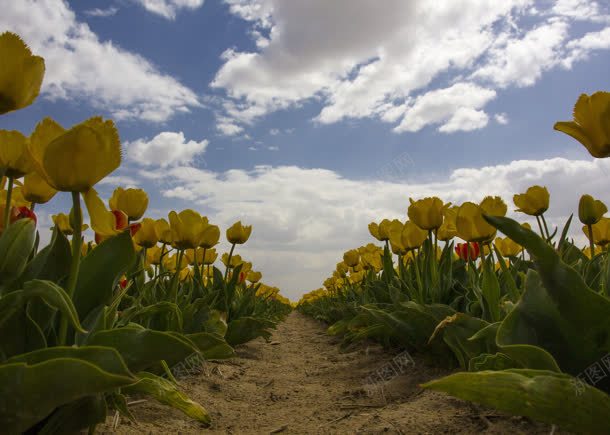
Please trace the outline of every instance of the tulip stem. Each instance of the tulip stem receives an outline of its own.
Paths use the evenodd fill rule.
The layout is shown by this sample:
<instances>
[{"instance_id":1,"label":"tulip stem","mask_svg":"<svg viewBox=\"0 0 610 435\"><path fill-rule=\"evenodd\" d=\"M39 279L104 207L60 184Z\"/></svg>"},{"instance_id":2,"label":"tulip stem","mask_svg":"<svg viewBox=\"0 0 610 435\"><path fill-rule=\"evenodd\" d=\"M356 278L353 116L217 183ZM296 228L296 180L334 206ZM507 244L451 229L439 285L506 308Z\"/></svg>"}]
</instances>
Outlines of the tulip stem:
<instances>
[{"instance_id":1,"label":"tulip stem","mask_svg":"<svg viewBox=\"0 0 610 435\"><path fill-rule=\"evenodd\" d=\"M7 191L6 201L4 211L4 221L3 219L4 227L6 228L10 225L9 216L10 216L11 204L13 185L14 180L13 177L7 176L8 180Z\"/></svg>"},{"instance_id":2,"label":"tulip stem","mask_svg":"<svg viewBox=\"0 0 610 435\"><path fill-rule=\"evenodd\" d=\"M546 230L546 235L547 241L551 242L550 241L550 232L549 232L547 224L543 214L541 215L540 215L542 222L544 226L545 232Z\"/></svg>"},{"instance_id":3,"label":"tulip stem","mask_svg":"<svg viewBox=\"0 0 610 435\"><path fill-rule=\"evenodd\" d=\"M538 216L536 216L536 218L539 228L541 236L546 239L541 222L540 217Z\"/></svg>"},{"instance_id":4,"label":"tulip stem","mask_svg":"<svg viewBox=\"0 0 610 435\"><path fill-rule=\"evenodd\" d=\"M232 255L233 255L234 249L236 245L237 244L233 243L230 250L228 257L226 269L224 279L226 282L228 275L228 273L230 268Z\"/></svg>"},{"instance_id":5,"label":"tulip stem","mask_svg":"<svg viewBox=\"0 0 610 435\"><path fill-rule=\"evenodd\" d=\"M68 279L66 290L70 299L73 299L75 288L77 283L80 265L82 242L82 216L79 192L72 192L73 208L72 219L74 220L71 223L73 227L72 246L72 255L69 278ZM62 316L60 324L59 337L59 345L66 345L67 325L67 317Z\"/></svg>"},{"instance_id":6,"label":"tulip stem","mask_svg":"<svg viewBox=\"0 0 610 435\"><path fill-rule=\"evenodd\" d=\"M594 246L592 224L587 224L588 234L589 238L590 250L590 258L593 259L594 255Z\"/></svg>"}]
</instances>

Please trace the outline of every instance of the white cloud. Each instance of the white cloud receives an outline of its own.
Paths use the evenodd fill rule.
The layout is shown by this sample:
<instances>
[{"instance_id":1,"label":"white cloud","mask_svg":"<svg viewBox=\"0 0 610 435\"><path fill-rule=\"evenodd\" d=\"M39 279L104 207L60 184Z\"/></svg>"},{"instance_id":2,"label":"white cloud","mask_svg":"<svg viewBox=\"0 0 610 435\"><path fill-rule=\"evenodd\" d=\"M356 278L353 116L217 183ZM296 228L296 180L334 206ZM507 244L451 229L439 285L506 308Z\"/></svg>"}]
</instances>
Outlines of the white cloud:
<instances>
[{"instance_id":1,"label":"white cloud","mask_svg":"<svg viewBox=\"0 0 610 435\"><path fill-rule=\"evenodd\" d=\"M195 156L200 155L205 151L209 142L208 140L197 141L193 140L186 141L185 137L183 132L162 132L150 140L144 139L139 139L126 144L127 153L130 159L142 165L167 167L168 166L190 164L193 160Z\"/></svg>"},{"instance_id":2,"label":"white cloud","mask_svg":"<svg viewBox=\"0 0 610 435\"><path fill-rule=\"evenodd\" d=\"M129 188L130 187L138 187L140 182L133 177L124 175L112 175L104 178L97 184L104 185L108 185L125 187Z\"/></svg>"},{"instance_id":3,"label":"white cloud","mask_svg":"<svg viewBox=\"0 0 610 435\"><path fill-rule=\"evenodd\" d=\"M487 80L501 87L506 87L510 85L529 86L533 84L539 79L543 72L555 66L560 60L559 50L562 46L568 34L568 23L561 20L554 20L539 26L528 32L522 37L508 37L492 47L489 52L488 61L474 73L471 77Z\"/></svg>"},{"instance_id":4,"label":"white cloud","mask_svg":"<svg viewBox=\"0 0 610 435\"><path fill-rule=\"evenodd\" d=\"M229 118L225 117L217 117L216 122L216 128L219 133L223 136L235 136L243 132L244 128L235 123L234 121Z\"/></svg>"},{"instance_id":5,"label":"white cloud","mask_svg":"<svg viewBox=\"0 0 610 435\"><path fill-rule=\"evenodd\" d=\"M195 93L176 79L159 71L155 66L141 56L122 49L110 41L101 41L88 25L78 21L66 2L61 0L0 0L0 28L10 30L20 34L36 53L45 58L46 70L43 92L48 99L84 99L98 108L108 110L114 118L125 119L133 118L156 122L166 121L177 113L188 112L191 108L201 106L199 99Z\"/></svg>"},{"instance_id":6,"label":"white cloud","mask_svg":"<svg viewBox=\"0 0 610 435\"><path fill-rule=\"evenodd\" d=\"M281 132L280 130L276 128L271 128L273 129L269 130L269 134L273 136L279 135Z\"/></svg>"},{"instance_id":7,"label":"white cloud","mask_svg":"<svg viewBox=\"0 0 610 435\"><path fill-rule=\"evenodd\" d=\"M95 8L87 10L84 11L84 14L88 16L97 17L108 17L113 16L117 13L119 9L116 7L109 7L105 9L97 8Z\"/></svg>"},{"instance_id":8,"label":"white cloud","mask_svg":"<svg viewBox=\"0 0 610 435\"><path fill-rule=\"evenodd\" d=\"M610 49L610 27L607 27L602 30L595 32L589 32L579 39L573 40L568 43L566 48L569 50L569 55L562 60L562 63L565 67L570 68L574 62L580 61L586 59L590 53L596 50Z\"/></svg>"},{"instance_id":9,"label":"white cloud","mask_svg":"<svg viewBox=\"0 0 610 435\"><path fill-rule=\"evenodd\" d=\"M498 113L494 115L494 118L495 120L498 124L505 125L509 123L509 119L507 114L505 113Z\"/></svg>"},{"instance_id":10,"label":"white cloud","mask_svg":"<svg viewBox=\"0 0 610 435\"><path fill-rule=\"evenodd\" d=\"M132 0L134 1L142 6L148 11L174 21L178 12L182 9L193 10L199 8L204 5L204 0Z\"/></svg>"},{"instance_id":11,"label":"white cloud","mask_svg":"<svg viewBox=\"0 0 610 435\"><path fill-rule=\"evenodd\" d=\"M427 125L441 123L440 131L446 133L458 131L468 131L480 128L486 125L489 117L479 109L496 96L496 92L470 83L458 83L448 88L431 91L419 97L405 110L403 120L394 130L398 132L408 131L413 132L418 131Z\"/></svg>"},{"instance_id":12,"label":"white cloud","mask_svg":"<svg viewBox=\"0 0 610 435\"><path fill-rule=\"evenodd\" d=\"M389 0L380 3L366 0L310 0L306 2L274 0L224 0L234 14L249 22L257 47L252 52L231 48L222 55L224 63L215 76L212 87L227 91L223 115L247 125L271 112L300 106L309 101L319 101L323 107L314 120L323 124L335 123L348 118L377 118L384 122L395 124L395 131L413 131L405 126L409 107L418 94L449 88L456 83L467 81L496 90L508 87L533 85L546 71L556 67L566 55L566 46L572 38L572 23L576 20L600 21L604 14L598 3L587 0L536 1L532 0L467 0L448 2ZM483 107L455 105L439 130L446 132L482 128L489 118ZM435 124L434 116L422 116Z\"/></svg>"},{"instance_id":13,"label":"white cloud","mask_svg":"<svg viewBox=\"0 0 610 435\"><path fill-rule=\"evenodd\" d=\"M270 151L278 151L279 149L279 147L277 146L269 146L266 148Z\"/></svg>"},{"instance_id":14,"label":"white cloud","mask_svg":"<svg viewBox=\"0 0 610 435\"><path fill-rule=\"evenodd\" d=\"M433 182L412 183L347 179L330 170L301 168L292 166L278 167L260 166L251 171L235 170L219 173L187 167L163 169L162 193L169 198L181 198L187 201L173 204L174 208L187 207L197 209L223 228L240 219L254 228L251 239L237 251L254 262L255 268L262 270L268 283L280 286L285 294L293 298L320 285L345 250L373 241L368 233L367 224L387 217L405 220L410 197L417 198L434 195L457 204L470 200L478 201L488 194L502 196L510 208L510 215L524 221L526 217L514 212L512 194L523 192L533 184L546 185L551 193L551 207L546 215L551 226L563 226L568 216L577 210L579 196L587 192L606 202L610 201L607 190L610 160L573 160L555 158L541 161L517 161L495 166L457 169L446 178L440 178ZM159 180L162 172L150 171L141 174L151 180ZM581 237L580 226L574 223L571 234Z\"/></svg>"}]
</instances>

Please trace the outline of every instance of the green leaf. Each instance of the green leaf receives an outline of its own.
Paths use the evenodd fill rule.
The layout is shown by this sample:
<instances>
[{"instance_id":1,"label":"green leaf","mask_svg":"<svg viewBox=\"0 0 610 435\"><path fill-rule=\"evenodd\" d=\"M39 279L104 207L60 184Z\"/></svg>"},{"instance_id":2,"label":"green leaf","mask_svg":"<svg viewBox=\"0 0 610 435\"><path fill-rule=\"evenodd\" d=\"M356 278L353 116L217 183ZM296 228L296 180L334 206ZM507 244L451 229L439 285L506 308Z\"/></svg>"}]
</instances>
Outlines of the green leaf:
<instances>
[{"instance_id":1,"label":"green leaf","mask_svg":"<svg viewBox=\"0 0 610 435\"><path fill-rule=\"evenodd\" d=\"M81 318L85 318L91 310L101 305L108 305L112 299L113 292L120 278L129 268L135 260L135 253L132 240L128 230L103 242L81 260L79 275L73 298L74 304Z\"/></svg>"},{"instance_id":2,"label":"green leaf","mask_svg":"<svg viewBox=\"0 0 610 435\"><path fill-rule=\"evenodd\" d=\"M68 357L59 357L30 364L23 362L14 362L0 365L0 419L3 423L2 430L7 433L23 432L51 414L57 407L93 394L109 391L132 384L135 380L132 376L125 376L125 370L115 373L106 371L101 367L87 360ZM114 350L108 348L107 352L115 352L115 358L121 359ZM29 359L25 355L22 359ZM108 363L108 359L103 360Z\"/></svg>"},{"instance_id":3,"label":"green leaf","mask_svg":"<svg viewBox=\"0 0 610 435\"><path fill-rule=\"evenodd\" d=\"M197 345L205 359L227 359L235 356L235 353L232 347L226 342L224 338L216 334L212 334L204 332L191 334L186 335L187 338Z\"/></svg>"},{"instance_id":4,"label":"green leaf","mask_svg":"<svg viewBox=\"0 0 610 435\"><path fill-rule=\"evenodd\" d=\"M445 392L456 397L489 406L504 412L525 416L544 422L558 425L565 429L579 433L589 433L593 434L606 433L610 425L610 396L568 375L542 370L531 370L513 369L502 371L485 371L473 373L458 373L424 384L424 388Z\"/></svg>"},{"instance_id":5,"label":"green leaf","mask_svg":"<svg viewBox=\"0 0 610 435\"><path fill-rule=\"evenodd\" d=\"M181 335L151 330L138 327L128 326L122 328L100 331L89 338L88 345L105 346L115 348L121 354L130 370L135 372L149 369L157 365L158 361L165 360L170 367L195 353L199 352L195 344Z\"/></svg>"},{"instance_id":6,"label":"green leaf","mask_svg":"<svg viewBox=\"0 0 610 435\"><path fill-rule=\"evenodd\" d=\"M146 372L137 373L139 379L138 382L123 389L126 394L145 394L153 397L159 402L170 406L181 411L188 416L206 425L210 424L211 418L206 410L199 404L193 401L179 391L175 385L169 381L165 379Z\"/></svg>"},{"instance_id":7,"label":"green leaf","mask_svg":"<svg viewBox=\"0 0 610 435\"><path fill-rule=\"evenodd\" d=\"M489 222L512 239L526 248L534 260L539 275L539 279L534 271L528 272L524 294L514 310L509 314L498 332L498 344L528 344L540 347L549 352L559 365L562 371L577 375L610 352L610 300L590 289L584 282L576 270L564 263L554 249L533 232L522 227L516 222L508 218L486 217ZM599 387L610 392L610 382L606 381Z\"/></svg>"},{"instance_id":8,"label":"green leaf","mask_svg":"<svg viewBox=\"0 0 610 435\"><path fill-rule=\"evenodd\" d=\"M245 343L260 336L268 340L272 334L267 330L275 327L275 322L266 319L249 317L244 317L239 319L229 322L227 332L225 338L227 342L232 346L239 344Z\"/></svg>"},{"instance_id":9,"label":"green leaf","mask_svg":"<svg viewBox=\"0 0 610 435\"><path fill-rule=\"evenodd\" d=\"M20 285L30 280L37 279L46 280L58 283L69 274L69 270L71 262L71 251L70 244L65 235L55 226L50 244L37 253L32 260L27 266L18 280Z\"/></svg>"},{"instance_id":10,"label":"green leaf","mask_svg":"<svg viewBox=\"0 0 610 435\"><path fill-rule=\"evenodd\" d=\"M34 246L36 235L36 228L33 219L20 219L7 227L0 236L0 286L8 284L19 276L23 272Z\"/></svg>"}]
</instances>

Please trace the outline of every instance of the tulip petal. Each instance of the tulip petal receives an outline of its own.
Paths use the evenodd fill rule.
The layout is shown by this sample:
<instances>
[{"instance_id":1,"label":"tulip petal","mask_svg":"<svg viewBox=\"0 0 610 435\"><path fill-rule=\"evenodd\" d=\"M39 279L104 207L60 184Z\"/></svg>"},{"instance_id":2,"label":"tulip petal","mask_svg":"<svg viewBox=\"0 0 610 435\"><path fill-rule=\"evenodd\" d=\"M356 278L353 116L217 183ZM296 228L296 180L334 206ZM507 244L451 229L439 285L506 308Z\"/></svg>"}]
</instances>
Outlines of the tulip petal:
<instances>
[{"instance_id":1,"label":"tulip petal","mask_svg":"<svg viewBox=\"0 0 610 435\"><path fill-rule=\"evenodd\" d=\"M94 189L90 189L82 195L89 213L91 227L96 233L104 237L113 236L119 233L121 231L116 230L116 218L114 214L106 209L104 203Z\"/></svg>"}]
</instances>

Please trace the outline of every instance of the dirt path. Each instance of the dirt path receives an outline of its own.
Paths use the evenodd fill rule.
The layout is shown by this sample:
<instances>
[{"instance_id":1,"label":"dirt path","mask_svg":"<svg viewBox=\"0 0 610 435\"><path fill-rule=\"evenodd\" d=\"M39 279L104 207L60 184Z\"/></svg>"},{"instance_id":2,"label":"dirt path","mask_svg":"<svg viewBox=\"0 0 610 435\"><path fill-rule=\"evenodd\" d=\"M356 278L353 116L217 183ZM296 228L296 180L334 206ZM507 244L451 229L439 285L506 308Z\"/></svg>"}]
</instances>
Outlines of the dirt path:
<instances>
[{"instance_id":1,"label":"dirt path","mask_svg":"<svg viewBox=\"0 0 610 435\"><path fill-rule=\"evenodd\" d=\"M122 418L115 431L119 433L167 433L254 434L285 433L298 434L321 433L359 433L436 434L440 433L549 434L550 426L533 424L524 418L504 416L437 393L420 390L417 385L448 372L428 367L416 359L411 364L404 354L398 356L386 353L377 345L360 344L344 352L340 351L338 339L326 335L322 324L295 312L279 326L270 344L258 339L237 349L238 357L228 361L206 363L202 374L180 379L189 396L205 406L213 418L212 426L206 429L184 417L181 413L148 401L131 407L138 421L137 426ZM370 382L379 370L393 366L395 371L387 374L391 379L375 388ZM101 432L112 432L111 417L106 425L99 428Z\"/></svg>"}]
</instances>

